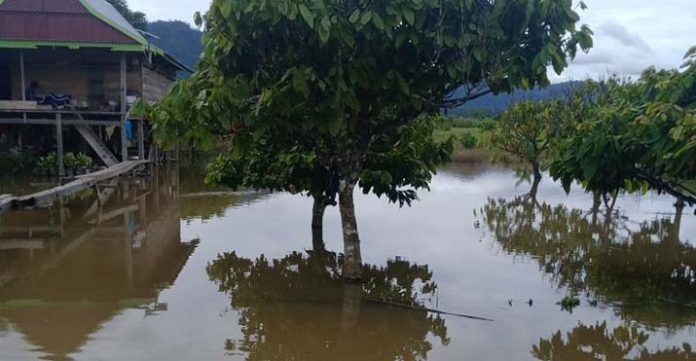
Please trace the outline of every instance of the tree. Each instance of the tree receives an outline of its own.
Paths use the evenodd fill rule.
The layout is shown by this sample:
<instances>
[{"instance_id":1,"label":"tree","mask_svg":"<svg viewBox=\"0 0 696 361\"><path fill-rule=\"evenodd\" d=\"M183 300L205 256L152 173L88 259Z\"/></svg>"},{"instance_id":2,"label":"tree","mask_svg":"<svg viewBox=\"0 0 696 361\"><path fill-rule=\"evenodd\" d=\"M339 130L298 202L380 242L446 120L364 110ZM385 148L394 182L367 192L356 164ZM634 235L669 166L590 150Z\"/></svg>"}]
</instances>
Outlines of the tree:
<instances>
[{"instance_id":1,"label":"tree","mask_svg":"<svg viewBox=\"0 0 696 361\"><path fill-rule=\"evenodd\" d=\"M552 129L564 120L559 111L559 102L543 102L525 101L514 104L499 116L495 128L491 134L491 143L494 147L511 154L531 165L535 182L542 178L541 171L543 167L542 162L547 154L551 144L557 135Z\"/></svg>"},{"instance_id":2,"label":"tree","mask_svg":"<svg viewBox=\"0 0 696 361\"><path fill-rule=\"evenodd\" d=\"M558 154L551 163L550 171L554 179L560 179L567 191L575 180L581 182L585 189L615 195L622 191L631 192L654 190L675 196L681 202L696 203L696 189L694 183L696 172L696 77L696 48L687 53L687 61L682 71L648 69L634 82L613 78L599 84L593 97L595 109L582 123L575 134L560 145Z\"/></svg>"},{"instance_id":3,"label":"tree","mask_svg":"<svg viewBox=\"0 0 696 361\"><path fill-rule=\"evenodd\" d=\"M424 116L437 113L443 108L455 107L489 93L506 92L517 87L530 87L549 84L545 68L551 64L558 73L567 66L567 56L574 56L578 48L587 49L591 46L591 32L587 27L575 28L579 18L570 1L484 0L407 0L402 2L329 0L246 1L214 0L208 12L197 21L205 24L204 39L205 51L194 77L197 115L203 123L213 122L218 129L233 129L232 152L243 153L254 147L255 141L262 138L284 150L295 141L311 140L314 144L308 149L321 150L322 167L336 173L346 261L345 278L359 278L361 260L359 238L353 196L356 185L366 177L376 142L400 139L399 133ZM380 169L385 184L390 184L391 169Z\"/></svg>"},{"instance_id":4,"label":"tree","mask_svg":"<svg viewBox=\"0 0 696 361\"><path fill-rule=\"evenodd\" d=\"M127 0L105 0L109 3L135 28L141 30L147 30L148 26L147 16L143 13L138 11L132 11L129 6Z\"/></svg>"}]
</instances>

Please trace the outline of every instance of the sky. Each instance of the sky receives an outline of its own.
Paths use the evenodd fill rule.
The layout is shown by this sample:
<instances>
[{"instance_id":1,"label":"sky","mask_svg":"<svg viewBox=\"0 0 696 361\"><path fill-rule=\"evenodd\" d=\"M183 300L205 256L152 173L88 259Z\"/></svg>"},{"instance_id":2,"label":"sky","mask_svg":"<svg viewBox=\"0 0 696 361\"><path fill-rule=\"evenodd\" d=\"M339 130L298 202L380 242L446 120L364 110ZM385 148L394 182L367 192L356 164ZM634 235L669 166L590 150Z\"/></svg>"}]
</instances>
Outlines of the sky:
<instances>
[{"instance_id":1,"label":"sky","mask_svg":"<svg viewBox=\"0 0 696 361\"><path fill-rule=\"evenodd\" d=\"M682 64L683 56L688 49L696 43L696 0L584 0L589 9L580 12L581 22L589 25L594 32L594 48L587 54L580 53L569 67L560 76L549 70L549 76L553 83L569 80L582 80L589 77L597 79L612 74L635 77L644 69L649 66L664 68L677 68ZM191 23L194 11L205 12L210 2L205 0L128 0L132 9L145 12L150 20L181 20Z\"/></svg>"}]
</instances>

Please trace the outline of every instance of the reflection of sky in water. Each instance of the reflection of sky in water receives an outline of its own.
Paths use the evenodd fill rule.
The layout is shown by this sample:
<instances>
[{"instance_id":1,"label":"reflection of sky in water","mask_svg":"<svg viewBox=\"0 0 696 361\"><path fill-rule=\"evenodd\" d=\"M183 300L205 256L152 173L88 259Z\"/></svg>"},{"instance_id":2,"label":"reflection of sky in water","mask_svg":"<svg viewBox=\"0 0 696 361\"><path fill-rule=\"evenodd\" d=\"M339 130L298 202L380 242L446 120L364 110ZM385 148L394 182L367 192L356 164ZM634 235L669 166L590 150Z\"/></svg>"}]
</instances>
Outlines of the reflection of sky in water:
<instances>
[{"instance_id":1,"label":"reflection of sky in water","mask_svg":"<svg viewBox=\"0 0 696 361\"><path fill-rule=\"evenodd\" d=\"M564 290L558 290L529 257L508 255L490 238L484 225L476 230L474 210L483 207L489 197L509 199L527 192L530 184L525 183L512 187L517 181L512 172L495 168L459 174L454 170L443 171L434 179L431 192L420 192L421 200L411 208L399 208L373 196L357 196L357 214L364 262L379 265L396 256L401 256L415 264L428 264L439 287L437 299L430 304L444 310L494 318L495 322L490 323L445 317L451 344L444 348L435 340L431 340L434 348L427 356L432 360L519 360L530 359L532 346L560 330L564 334L580 323L590 325L607 320L609 328L624 324L611 308L580 306L573 313L561 312L557 302L566 295ZM241 339L237 313L229 309L229 296L217 292L217 286L207 278L205 266L220 253L235 250L238 255L253 259L263 253L269 258L283 257L292 251L310 248L310 198L285 194L272 194L237 205L210 219L190 219L182 223L182 241L200 237L201 242L172 287L161 294L158 301L168 303L168 311L143 319L143 310L126 310L104 324L91 337L75 359L181 360L188 359L243 359L243 354L226 355L223 347L225 339ZM673 199L650 194L644 197L622 196L616 205L629 220L629 226L673 212ZM592 206L592 197L576 189L567 197L561 187L546 180L540 186L539 201L587 210ZM651 334L649 348L678 346L696 339L696 328L689 327L676 332ZM338 209L328 208L325 220L325 237L328 249L341 251L342 243ZM13 357L32 347L17 341L16 333L0 334L0 353ZM692 208L686 208L682 223L681 240L695 242L696 224ZM524 303L531 298L533 307Z\"/></svg>"}]
</instances>

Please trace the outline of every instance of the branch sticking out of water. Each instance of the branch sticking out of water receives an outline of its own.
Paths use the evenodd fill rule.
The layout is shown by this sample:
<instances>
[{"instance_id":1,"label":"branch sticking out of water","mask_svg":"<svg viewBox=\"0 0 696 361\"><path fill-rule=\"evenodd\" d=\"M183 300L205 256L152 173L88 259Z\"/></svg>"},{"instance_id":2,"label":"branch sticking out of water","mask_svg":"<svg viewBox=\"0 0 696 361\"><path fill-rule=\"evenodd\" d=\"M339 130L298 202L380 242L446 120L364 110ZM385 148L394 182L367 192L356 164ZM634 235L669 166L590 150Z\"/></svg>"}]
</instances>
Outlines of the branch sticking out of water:
<instances>
[{"instance_id":1,"label":"branch sticking out of water","mask_svg":"<svg viewBox=\"0 0 696 361\"><path fill-rule=\"evenodd\" d=\"M425 311L443 315L447 315L470 319L475 320L493 322L495 320L486 318L464 314L455 313L444 311L423 307L400 303L389 301L373 298L364 298L365 301L381 304L394 306L407 309L419 311Z\"/></svg>"}]
</instances>

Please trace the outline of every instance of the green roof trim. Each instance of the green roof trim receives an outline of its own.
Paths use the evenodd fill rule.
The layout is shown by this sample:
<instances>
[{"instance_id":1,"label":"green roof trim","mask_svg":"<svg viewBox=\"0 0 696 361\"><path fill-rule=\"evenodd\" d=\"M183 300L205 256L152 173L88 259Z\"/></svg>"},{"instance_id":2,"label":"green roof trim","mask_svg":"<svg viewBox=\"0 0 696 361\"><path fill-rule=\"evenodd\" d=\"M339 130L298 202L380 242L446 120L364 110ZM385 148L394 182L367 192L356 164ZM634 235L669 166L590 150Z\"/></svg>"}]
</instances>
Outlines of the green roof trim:
<instances>
[{"instance_id":1,"label":"green roof trim","mask_svg":"<svg viewBox=\"0 0 696 361\"><path fill-rule=\"evenodd\" d=\"M65 47L74 50L85 48L104 48L116 51L137 52L141 52L145 50L144 46L140 44L107 43L92 43L80 42L58 41L44 41L22 40L0 40L0 48L11 49L37 49L40 47Z\"/></svg>"}]
</instances>

